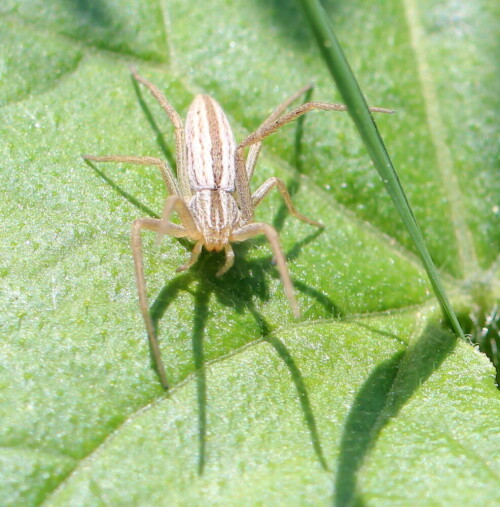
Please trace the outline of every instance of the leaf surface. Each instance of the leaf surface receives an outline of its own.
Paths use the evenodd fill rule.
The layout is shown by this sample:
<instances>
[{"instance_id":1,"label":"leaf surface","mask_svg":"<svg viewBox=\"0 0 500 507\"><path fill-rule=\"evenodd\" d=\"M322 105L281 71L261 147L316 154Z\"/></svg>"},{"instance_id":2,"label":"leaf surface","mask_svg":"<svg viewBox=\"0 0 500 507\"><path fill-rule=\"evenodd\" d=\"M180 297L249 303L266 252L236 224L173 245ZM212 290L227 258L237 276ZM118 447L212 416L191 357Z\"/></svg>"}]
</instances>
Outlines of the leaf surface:
<instances>
[{"instance_id":1,"label":"leaf surface","mask_svg":"<svg viewBox=\"0 0 500 507\"><path fill-rule=\"evenodd\" d=\"M100 164L93 169L82 162L81 153L161 156L174 162L173 128L146 91L133 85L128 68L131 64L162 89L183 117L195 93L209 93L223 105L239 140L249 133L287 96L310 80L316 83L312 100L339 101L298 8L292 3L211 0L207 2L90 2L5 0L1 5L0 106L1 307L0 380L1 392L0 505L312 505L357 503L370 505L493 504L498 502L500 400L491 363L471 345L455 341L442 326L426 275L347 114L317 112L267 138L251 188L275 175L285 179L299 211L326 224L322 232L289 216L276 191L259 206L256 217L278 228L304 318L293 321L267 243L262 238L236 245L236 265L220 279L214 277L224 258L207 252L188 273L174 273L190 254L185 244L167 237L159 247L147 233L144 238L148 290L172 389L165 395L150 364L144 326L137 305L129 238L132 220L160 210L166 194L155 168ZM352 66L371 105L395 108L398 114L376 119L459 316L489 309L498 301L499 196L495 150L494 31L495 5L489 0L461 7L410 1L384 3L375 12L366 1L326 3Z\"/></svg>"}]
</instances>

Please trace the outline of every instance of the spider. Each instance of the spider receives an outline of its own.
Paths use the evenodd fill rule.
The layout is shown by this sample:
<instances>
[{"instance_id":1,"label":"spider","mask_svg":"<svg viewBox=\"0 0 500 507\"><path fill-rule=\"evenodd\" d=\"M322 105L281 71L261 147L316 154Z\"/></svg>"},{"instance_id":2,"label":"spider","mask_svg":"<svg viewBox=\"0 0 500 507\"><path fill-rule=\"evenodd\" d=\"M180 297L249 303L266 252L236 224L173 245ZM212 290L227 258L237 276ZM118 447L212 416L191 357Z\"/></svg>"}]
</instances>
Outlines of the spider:
<instances>
[{"instance_id":1,"label":"spider","mask_svg":"<svg viewBox=\"0 0 500 507\"><path fill-rule=\"evenodd\" d=\"M278 189L290 213L299 220L317 227L323 227L321 223L306 217L297 211L283 181L276 177L269 178L252 194L249 184L252 177L263 139L308 111L319 110L346 111L345 105L319 102L308 102L284 114L285 110L312 86L307 85L281 103L258 128L237 146L226 115L220 105L208 95L197 95L189 107L185 127L178 113L156 86L145 79L132 68L132 74L136 81L144 85L159 103L170 119L175 129L177 178L166 162L158 158L116 155L108 156L83 155L84 160L100 162L115 162L157 166L160 170L169 194L164 206L161 218L139 218L133 222L131 240L140 307L145 323L149 341L162 385L168 389L167 379L153 322L149 313L143 262L141 231L148 230L156 232L160 240L165 234L177 238L186 237L195 242L190 259L176 270L184 271L196 262L204 246L207 251L225 251L225 262L215 276L221 276L231 268L234 262L234 254L231 243L238 242L263 234L269 241L290 307L295 318L300 318L300 313L286 261L275 228L266 223L254 221L254 210L274 186ZM170 222L170 216L174 211L178 214L181 224ZM389 113L393 111L381 108L370 108L371 111ZM249 150L245 160L244 151L248 146Z\"/></svg>"}]
</instances>

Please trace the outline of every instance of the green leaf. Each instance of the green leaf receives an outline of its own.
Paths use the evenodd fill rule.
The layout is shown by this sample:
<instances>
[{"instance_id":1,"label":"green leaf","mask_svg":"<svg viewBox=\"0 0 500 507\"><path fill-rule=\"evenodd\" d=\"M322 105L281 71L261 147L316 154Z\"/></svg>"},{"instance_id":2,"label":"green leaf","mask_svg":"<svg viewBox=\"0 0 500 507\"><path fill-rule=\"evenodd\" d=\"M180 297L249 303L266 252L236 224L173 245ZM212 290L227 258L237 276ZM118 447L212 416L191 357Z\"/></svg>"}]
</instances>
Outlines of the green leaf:
<instances>
[{"instance_id":1,"label":"green leaf","mask_svg":"<svg viewBox=\"0 0 500 507\"><path fill-rule=\"evenodd\" d=\"M411 243L347 114L315 112L267 139L251 187L255 188L271 175L285 179L299 211L326 224L324 232L289 217L277 192L258 206L257 218L278 227L304 318L294 322L266 241L258 239L235 246L235 266L219 280L214 276L224 257L206 252L190 271L177 275L174 270L188 258L190 246L167 237L160 246L144 233L148 293L159 325L161 347L172 389L165 394L151 365L145 332L138 308L129 241L132 220L160 211L166 194L156 168L83 163L81 153L147 155L175 159L172 127L147 92L134 86L128 69L131 64L163 90L183 117L194 94L209 93L223 105L239 140L255 128L278 103L305 83L315 81L313 100L339 101L300 10L292 2L234 2L40 1L5 0L1 5L0 104L1 307L0 378L1 400L0 505L314 505L335 504L496 505L499 501L498 422L500 399L489 359L470 344L456 341L439 322L439 307ZM350 63L370 104L397 109L397 115L376 120L453 303L468 330L483 329L499 300L499 196L495 148L497 95L494 91L496 5L490 0L461 7L409 1L402 3L337 2L326 5Z\"/></svg>"}]
</instances>

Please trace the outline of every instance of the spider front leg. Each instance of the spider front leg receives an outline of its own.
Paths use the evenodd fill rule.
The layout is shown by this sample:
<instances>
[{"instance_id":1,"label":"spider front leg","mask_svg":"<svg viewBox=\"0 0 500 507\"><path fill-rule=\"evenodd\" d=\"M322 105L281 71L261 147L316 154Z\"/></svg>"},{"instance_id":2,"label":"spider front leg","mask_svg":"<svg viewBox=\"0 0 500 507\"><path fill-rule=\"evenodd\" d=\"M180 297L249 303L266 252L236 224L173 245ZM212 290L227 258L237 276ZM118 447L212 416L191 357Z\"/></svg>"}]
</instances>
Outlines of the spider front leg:
<instances>
[{"instance_id":1,"label":"spider front leg","mask_svg":"<svg viewBox=\"0 0 500 507\"><path fill-rule=\"evenodd\" d=\"M154 324L149 311L146 283L144 273L144 268L141 233L143 229L150 230L160 235L169 235L173 237L177 237L196 236L197 231L189 228L194 224L188 208L183 199L178 196L171 196L167 198L164 210L164 217L161 219L147 218L143 218L135 220L132 227L131 240L136 282L137 286L140 310L143 316L152 353L155 362L162 386L166 389L168 388L168 383ZM181 218L188 218L185 225L181 226L173 223L167 219L173 210L177 211Z\"/></svg>"},{"instance_id":2,"label":"spider front leg","mask_svg":"<svg viewBox=\"0 0 500 507\"><path fill-rule=\"evenodd\" d=\"M284 289L286 295L293 314L296 319L299 319L301 315L299 307L295 297L293 286L287 264L279 241L279 237L277 231L273 227L268 224L262 223L252 223L235 230L231 236L230 241L243 241L260 234L266 235L272 249L276 263Z\"/></svg>"}]
</instances>

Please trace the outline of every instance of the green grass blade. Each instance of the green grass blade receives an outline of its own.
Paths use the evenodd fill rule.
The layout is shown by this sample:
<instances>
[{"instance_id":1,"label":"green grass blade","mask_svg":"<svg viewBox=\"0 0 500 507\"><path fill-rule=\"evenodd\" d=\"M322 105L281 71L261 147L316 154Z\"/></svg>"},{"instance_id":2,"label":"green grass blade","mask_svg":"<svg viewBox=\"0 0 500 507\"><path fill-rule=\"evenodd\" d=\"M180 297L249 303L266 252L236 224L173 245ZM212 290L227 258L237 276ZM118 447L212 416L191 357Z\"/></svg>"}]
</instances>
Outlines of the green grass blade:
<instances>
[{"instance_id":1,"label":"green grass blade","mask_svg":"<svg viewBox=\"0 0 500 507\"><path fill-rule=\"evenodd\" d=\"M382 179L384 184L415 244L443 312L447 317L456 334L464 338L463 332L441 282L436 269L428 251L421 232L385 146L371 115L360 88L335 35L330 21L319 0L298 0L305 12L325 61L335 81L343 99L366 146L370 156Z\"/></svg>"}]
</instances>

